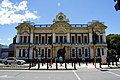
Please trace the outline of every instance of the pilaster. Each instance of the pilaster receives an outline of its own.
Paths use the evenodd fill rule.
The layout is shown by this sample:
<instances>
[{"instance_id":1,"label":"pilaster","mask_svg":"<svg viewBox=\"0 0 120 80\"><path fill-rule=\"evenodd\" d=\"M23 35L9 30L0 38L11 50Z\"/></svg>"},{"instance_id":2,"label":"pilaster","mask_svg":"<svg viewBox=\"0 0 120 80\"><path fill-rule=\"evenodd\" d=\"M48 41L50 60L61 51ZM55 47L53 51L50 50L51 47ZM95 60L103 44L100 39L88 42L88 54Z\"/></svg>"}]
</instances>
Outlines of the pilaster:
<instances>
[{"instance_id":1,"label":"pilaster","mask_svg":"<svg viewBox=\"0 0 120 80\"><path fill-rule=\"evenodd\" d=\"M52 38L54 44L55 42L55 33L53 33L53 40Z\"/></svg>"},{"instance_id":2,"label":"pilaster","mask_svg":"<svg viewBox=\"0 0 120 80\"><path fill-rule=\"evenodd\" d=\"M70 33L67 33L67 42L70 42Z\"/></svg>"}]
</instances>

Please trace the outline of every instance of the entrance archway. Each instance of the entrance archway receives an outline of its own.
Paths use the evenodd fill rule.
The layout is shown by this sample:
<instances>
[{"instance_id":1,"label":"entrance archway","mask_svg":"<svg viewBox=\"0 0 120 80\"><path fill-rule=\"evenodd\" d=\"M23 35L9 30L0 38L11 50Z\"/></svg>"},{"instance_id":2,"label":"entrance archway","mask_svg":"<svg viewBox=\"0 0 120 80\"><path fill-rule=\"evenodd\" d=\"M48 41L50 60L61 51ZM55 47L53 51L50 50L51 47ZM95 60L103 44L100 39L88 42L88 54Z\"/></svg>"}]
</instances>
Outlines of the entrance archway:
<instances>
[{"instance_id":1,"label":"entrance archway","mask_svg":"<svg viewBox=\"0 0 120 80\"><path fill-rule=\"evenodd\" d=\"M62 56L64 61L65 58L65 55L66 51L64 47L63 49L59 49L57 52L57 57L60 58L58 57Z\"/></svg>"}]
</instances>

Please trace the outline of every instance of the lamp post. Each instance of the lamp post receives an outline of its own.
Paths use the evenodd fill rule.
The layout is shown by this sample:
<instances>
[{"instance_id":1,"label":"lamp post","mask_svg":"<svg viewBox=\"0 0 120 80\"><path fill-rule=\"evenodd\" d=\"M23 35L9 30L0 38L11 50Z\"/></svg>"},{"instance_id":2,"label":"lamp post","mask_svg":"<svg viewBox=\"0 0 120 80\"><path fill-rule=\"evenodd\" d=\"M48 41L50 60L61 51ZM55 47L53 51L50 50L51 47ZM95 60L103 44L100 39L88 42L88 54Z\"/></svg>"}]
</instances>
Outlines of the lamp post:
<instances>
[{"instance_id":1,"label":"lamp post","mask_svg":"<svg viewBox=\"0 0 120 80\"><path fill-rule=\"evenodd\" d=\"M16 35L13 39L14 51L14 66L16 63L16 40L17 36Z\"/></svg>"},{"instance_id":2,"label":"lamp post","mask_svg":"<svg viewBox=\"0 0 120 80\"><path fill-rule=\"evenodd\" d=\"M98 35L96 33L93 29L92 27L92 34L93 42L93 46L94 58L94 63L96 69L96 43L98 39Z\"/></svg>"},{"instance_id":3,"label":"lamp post","mask_svg":"<svg viewBox=\"0 0 120 80\"><path fill-rule=\"evenodd\" d=\"M29 31L28 44L29 44L28 49L28 58L29 66L29 70L31 67L31 62L29 56L30 58L30 35L31 31L29 26Z\"/></svg>"}]
</instances>

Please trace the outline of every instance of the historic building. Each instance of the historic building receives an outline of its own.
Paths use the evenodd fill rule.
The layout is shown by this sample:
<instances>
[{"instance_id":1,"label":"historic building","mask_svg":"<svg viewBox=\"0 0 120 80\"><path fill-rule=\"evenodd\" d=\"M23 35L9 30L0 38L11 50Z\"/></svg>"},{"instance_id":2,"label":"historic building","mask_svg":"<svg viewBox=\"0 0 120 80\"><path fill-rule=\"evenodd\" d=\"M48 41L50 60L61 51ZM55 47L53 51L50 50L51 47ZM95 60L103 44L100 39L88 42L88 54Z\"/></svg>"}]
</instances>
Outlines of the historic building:
<instances>
[{"instance_id":1,"label":"historic building","mask_svg":"<svg viewBox=\"0 0 120 80\"><path fill-rule=\"evenodd\" d=\"M103 22L101 22L94 20L91 22L86 23L88 24L71 24L70 25L69 20L61 11L55 18L53 21L53 24L38 24L32 23L28 21L21 23L16 27L17 33L16 53L16 55L17 58L22 58L24 59L29 57L29 59L36 59L38 55L41 55L42 58L54 58L59 56L60 55L61 55L59 51L62 49L66 50L65 51L65 54L63 54L65 59L77 58L81 59L84 55L86 58L92 59L94 55L93 46L92 32L94 31L97 33L98 37L98 41L95 46L96 46L96 56L98 57L102 55L107 55L107 47L105 31L106 27ZM62 54L62 51L61 52Z\"/></svg>"}]
</instances>

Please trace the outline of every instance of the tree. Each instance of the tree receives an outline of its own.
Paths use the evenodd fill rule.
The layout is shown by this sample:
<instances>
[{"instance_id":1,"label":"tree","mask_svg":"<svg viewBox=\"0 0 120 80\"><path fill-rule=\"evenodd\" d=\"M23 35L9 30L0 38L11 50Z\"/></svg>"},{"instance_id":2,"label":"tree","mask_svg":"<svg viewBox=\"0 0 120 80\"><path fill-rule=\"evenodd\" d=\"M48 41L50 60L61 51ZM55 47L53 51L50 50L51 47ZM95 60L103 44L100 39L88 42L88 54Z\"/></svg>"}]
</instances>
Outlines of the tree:
<instances>
[{"instance_id":1,"label":"tree","mask_svg":"<svg viewBox=\"0 0 120 80\"><path fill-rule=\"evenodd\" d=\"M107 46L108 44L107 48L108 46L108 53L112 54L116 54L120 55L120 34L110 34L109 35L108 34L106 38L107 42Z\"/></svg>"},{"instance_id":2,"label":"tree","mask_svg":"<svg viewBox=\"0 0 120 80\"><path fill-rule=\"evenodd\" d=\"M109 50L108 51L108 55L111 56L115 54L116 55L117 54L116 50L112 49L111 49Z\"/></svg>"}]
</instances>

